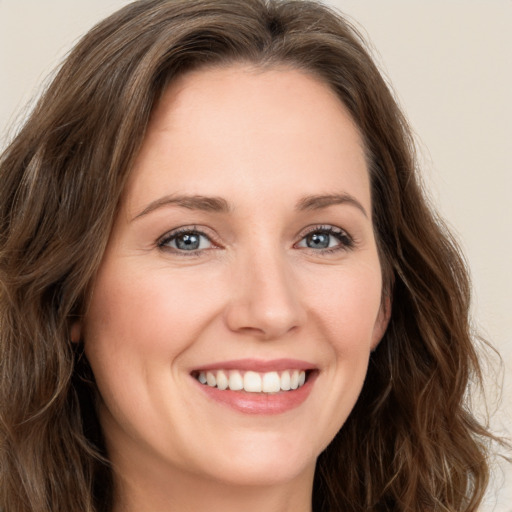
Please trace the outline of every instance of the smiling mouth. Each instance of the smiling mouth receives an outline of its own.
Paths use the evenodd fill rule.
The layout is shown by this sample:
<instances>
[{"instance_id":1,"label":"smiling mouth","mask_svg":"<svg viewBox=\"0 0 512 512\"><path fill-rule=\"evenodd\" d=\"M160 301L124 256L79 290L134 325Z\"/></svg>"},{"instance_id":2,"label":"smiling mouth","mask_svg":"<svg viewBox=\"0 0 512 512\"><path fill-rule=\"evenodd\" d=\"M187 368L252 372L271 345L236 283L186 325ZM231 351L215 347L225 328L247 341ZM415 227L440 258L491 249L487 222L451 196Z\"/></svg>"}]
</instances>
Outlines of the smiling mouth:
<instances>
[{"instance_id":1,"label":"smiling mouth","mask_svg":"<svg viewBox=\"0 0 512 512\"><path fill-rule=\"evenodd\" d=\"M292 369L281 371L260 372L237 370L226 370L221 369L214 370L194 372L192 376L203 385L220 390L243 391L250 393L275 393L293 391L302 387L307 381L310 371L306 370Z\"/></svg>"}]
</instances>

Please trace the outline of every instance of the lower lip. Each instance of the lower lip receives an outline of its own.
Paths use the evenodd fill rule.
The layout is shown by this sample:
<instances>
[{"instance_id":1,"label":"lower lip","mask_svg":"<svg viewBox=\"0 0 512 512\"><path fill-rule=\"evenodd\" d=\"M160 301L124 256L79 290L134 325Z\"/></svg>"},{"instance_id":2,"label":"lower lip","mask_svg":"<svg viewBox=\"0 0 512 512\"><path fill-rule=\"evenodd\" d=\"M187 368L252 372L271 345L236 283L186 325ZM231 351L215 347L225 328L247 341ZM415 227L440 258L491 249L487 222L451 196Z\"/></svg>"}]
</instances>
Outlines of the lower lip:
<instances>
[{"instance_id":1,"label":"lower lip","mask_svg":"<svg viewBox=\"0 0 512 512\"><path fill-rule=\"evenodd\" d=\"M296 390L284 391L277 393L251 393L243 391L221 390L217 388L202 384L194 378L195 381L202 391L210 398L219 403L229 407L237 411L247 414L267 415L280 414L298 407L304 402L309 395L319 372L315 371L309 374L305 384Z\"/></svg>"}]
</instances>

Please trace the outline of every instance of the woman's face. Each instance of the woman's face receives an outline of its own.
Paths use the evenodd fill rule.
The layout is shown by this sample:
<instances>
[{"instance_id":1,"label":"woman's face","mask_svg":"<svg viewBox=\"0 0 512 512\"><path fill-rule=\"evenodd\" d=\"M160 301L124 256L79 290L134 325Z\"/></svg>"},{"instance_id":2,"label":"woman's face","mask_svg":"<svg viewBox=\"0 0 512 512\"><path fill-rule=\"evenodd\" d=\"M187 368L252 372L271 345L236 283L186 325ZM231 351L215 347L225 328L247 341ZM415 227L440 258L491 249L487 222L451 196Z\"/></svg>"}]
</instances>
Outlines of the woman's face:
<instances>
[{"instance_id":1,"label":"woman's face","mask_svg":"<svg viewBox=\"0 0 512 512\"><path fill-rule=\"evenodd\" d=\"M236 484L290 482L313 474L316 459L343 424L354 405L365 379L370 351L378 344L388 321L381 307L381 271L372 224L369 180L361 137L343 105L325 84L301 72L286 68L263 70L240 65L185 74L167 90L155 110L127 187L94 287L91 304L82 324L78 325L101 397L99 415L111 458L119 471L144 479L179 474Z\"/></svg>"}]
</instances>

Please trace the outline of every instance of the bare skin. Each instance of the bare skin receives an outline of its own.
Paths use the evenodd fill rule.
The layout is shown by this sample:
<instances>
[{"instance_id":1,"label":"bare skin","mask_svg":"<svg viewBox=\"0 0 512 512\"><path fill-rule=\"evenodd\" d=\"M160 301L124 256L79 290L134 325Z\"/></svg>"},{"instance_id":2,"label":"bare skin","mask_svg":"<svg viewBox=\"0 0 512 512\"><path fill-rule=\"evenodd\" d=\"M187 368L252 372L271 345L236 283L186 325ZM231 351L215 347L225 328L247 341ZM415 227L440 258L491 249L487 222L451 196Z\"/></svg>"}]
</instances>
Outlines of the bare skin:
<instances>
[{"instance_id":1,"label":"bare skin","mask_svg":"<svg viewBox=\"0 0 512 512\"><path fill-rule=\"evenodd\" d=\"M388 321L388 308L381 308L381 270L373 231L369 180L361 137L343 105L327 86L302 72L288 68L258 69L240 65L189 73L171 85L156 108L130 180L94 288L90 310L82 323L75 325L75 338L84 338L86 353L95 375L101 397L99 415L116 476L117 512L211 511L311 512L312 484L317 457L342 426L356 402L366 374L370 351L379 343ZM219 380L222 373L247 373L255 364L263 379L273 368L283 380L285 365L307 368L304 387L275 393L223 390L198 381L201 369L209 368Z\"/></svg>"}]
</instances>

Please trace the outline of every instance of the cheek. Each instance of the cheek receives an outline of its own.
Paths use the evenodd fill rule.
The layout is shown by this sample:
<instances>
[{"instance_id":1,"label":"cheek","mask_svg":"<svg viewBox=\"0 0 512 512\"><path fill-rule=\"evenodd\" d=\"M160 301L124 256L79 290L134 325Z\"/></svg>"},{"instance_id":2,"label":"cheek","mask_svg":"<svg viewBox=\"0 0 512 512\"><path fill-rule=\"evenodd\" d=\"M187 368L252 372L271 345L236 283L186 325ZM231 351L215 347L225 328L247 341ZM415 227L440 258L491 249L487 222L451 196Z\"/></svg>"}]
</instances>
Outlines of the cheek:
<instances>
[{"instance_id":1,"label":"cheek","mask_svg":"<svg viewBox=\"0 0 512 512\"><path fill-rule=\"evenodd\" d=\"M180 355L192 346L215 313L215 302L211 297L211 289L201 293L201 282L197 274L184 279L173 279L171 272L134 266L127 268L117 260L116 265L103 267L97 278L83 330L86 355L91 365L101 396L110 416L103 414L103 420L111 416L125 426L142 421L157 429L158 423L153 411L166 408L158 403L158 397L150 392L161 387L171 389L176 383L174 379L179 368Z\"/></svg>"},{"instance_id":2,"label":"cheek","mask_svg":"<svg viewBox=\"0 0 512 512\"><path fill-rule=\"evenodd\" d=\"M374 332L377 327L381 303L381 281L380 268L378 264L366 265L362 264L338 269L337 274L332 274L327 277L310 282L308 287L311 298L310 308L318 318L318 324L325 330L324 337L330 341L332 347L338 355L347 357L351 354L368 353L374 340Z\"/></svg>"},{"instance_id":3,"label":"cheek","mask_svg":"<svg viewBox=\"0 0 512 512\"><path fill-rule=\"evenodd\" d=\"M107 269L98 278L90 308L86 320L85 338L88 344L104 351L115 352L122 358L132 352L140 352L146 358L153 354L166 355L171 359L187 347L192 341L211 311L214 307L209 295L200 289L201 283L196 279L174 279L172 274L166 275L156 271L134 271L132 267L129 272L119 267L114 271Z\"/></svg>"},{"instance_id":4,"label":"cheek","mask_svg":"<svg viewBox=\"0 0 512 512\"><path fill-rule=\"evenodd\" d=\"M323 395L315 415L317 423L323 425L325 437L328 443L332 439L346 421L358 398L366 377L370 352L373 347L374 331L378 320L381 300L381 284L380 267L372 262L371 264L357 264L340 267L335 273L329 268L330 278L317 276L315 287L311 279L309 283L311 311L314 315L314 324L322 330L316 347L324 347L324 360L326 364L319 380Z\"/></svg>"}]
</instances>

